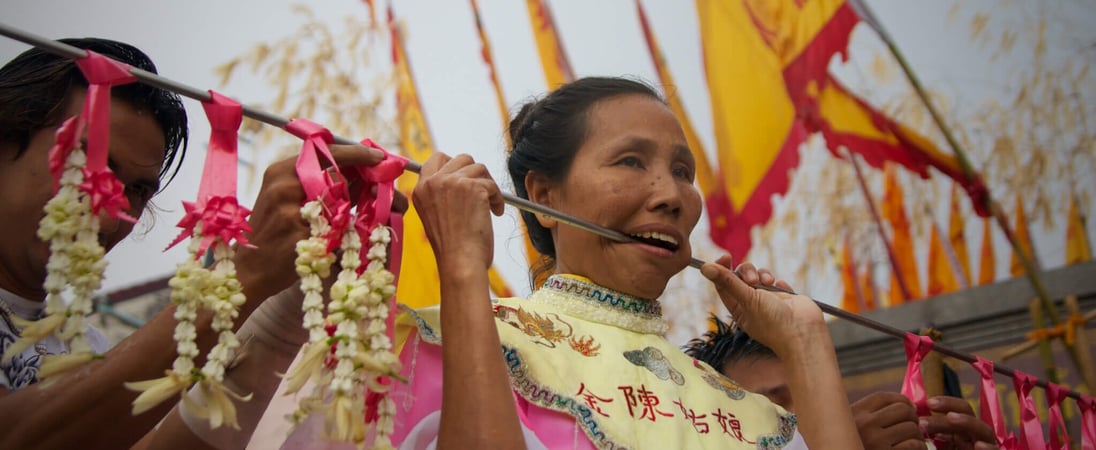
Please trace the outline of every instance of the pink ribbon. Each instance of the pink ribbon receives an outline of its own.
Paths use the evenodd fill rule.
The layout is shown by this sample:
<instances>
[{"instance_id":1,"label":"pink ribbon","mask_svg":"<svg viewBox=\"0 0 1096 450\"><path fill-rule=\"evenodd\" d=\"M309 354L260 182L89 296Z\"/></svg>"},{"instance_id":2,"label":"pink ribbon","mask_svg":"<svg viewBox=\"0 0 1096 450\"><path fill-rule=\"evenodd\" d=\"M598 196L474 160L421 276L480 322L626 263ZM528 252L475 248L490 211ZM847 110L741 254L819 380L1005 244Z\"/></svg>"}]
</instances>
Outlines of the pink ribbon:
<instances>
[{"instance_id":1,"label":"pink ribbon","mask_svg":"<svg viewBox=\"0 0 1096 450\"><path fill-rule=\"evenodd\" d=\"M211 127L211 134L196 202L183 202L185 215L176 226L184 229L168 248L192 236L196 225L201 224L202 239L195 257L201 257L218 238L227 245L235 240L244 245L250 245L245 235L252 231L246 218L251 213L249 209L240 205L236 196L238 130L242 122L242 106L237 102L213 91L209 91L211 99L202 103Z\"/></svg>"},{"instance_id":2,"label":"pink ribbon","mask_svg":"<svg viewBox=\"0 0 1096 450\"><path fill-rule=\"evenodd\" d=\"M1081 424L1082 444L1081 446L1082 450L1096 450L1096 398L1086 395L1082 395L1080 400L1077 402L1082 414Z\"/></svg>"},{"instance_id":3,"label":"pink ribbon","mask_svg":"<svg viewBox=\"0 0 1096 450\"><path fill-rule=\"evenodd\" d=\"M979 411L981 420L991 426L994 431L998 446L1008 449L1015 447L1015 437L1008 433L996 390L996 385L994 381L994 362L975 355L976 362L971 364L979 374L981 378L980 403Z\"/></svg>"},{"instance_id":4,"label":"pink ribbon","mask_svg":"<svg viewBox=\"0 0 1096 450\"><path fill-rule=\"evenodd\" d=\"M1049 448L1055 450L1070 450L1070 438L1065 428L1065 423L1061 409L1061 403L1067 396L1068 391L1061 386L1053 383L1048 383L1046 391L1049 413L1049 419L1048 426L1050 435L1048 445Z\"/></svg>"},{"instance_id":5,"label":"pink ribbon","mask_svg":"<svg viewBox=\"0 0 1096 450\"><path fill-rule=\"evenodd\" d=\"M926 416L932 413L927 404L927 394L925 390L921 370L921 363L924 357L932 350L934 343L929 336L919 336L908 332L904 339L904 344L908 362L907 369L902 386L901 393L907 397L914 403L918 416Z\"/></svg>"},{"instance_id":6,"label":"pink ribbon","mask_svg":"<svg viewBox=\"0 0 1096 450\"><path fill-rule=\"evenodd\" d=\"M77 138L82 132L85 124L79 115L65 120L55 133L55 143L49 151L49 170L54 180L53 187L53 194L56 194L59 188L59 183L64 171L66 160L75 148L75 143Z\"/></svg>"},{"instance_id":7,"label":"pink ribbon","mask_svg":"<svg viewBox=\"0 0 1096 450\"><path fill-rule=\"evenodd\" d=\"M394 181L401 175L408 162L405 158L392 154L369 138L361 143L370 148L378 150L384 155L382 160L373 166L358 166L354 168L356 175L364 182L357 203L357 212L354 225L364 242L376 226L388 224L395 193ZM361 252L362 264L359 269L359 273L365 270L368 263L366 252Z\"/></svg>"},{"instance_id":8,"label":"pink ribbon","mask_svg":"<svg viewBox=\"0 0 1096 450\"><path fill-rule=\"evenodd\" d=\"M296 162L296 171L306 196L306 202L319 199L324 207L324 214L330 225L331 230L326 237L329 252L338 247L343 233L350 224L350 208L349 193L344 179L328 147L335 140L329 130L307 119L293 119L286 126L286 130L303 140L304 144ZM321 166L319 156L323 157L332 165L325 171Z\"/></svg>"},{"instance_id":9,"label":"pink ribbon","mask_svg":"<svg viewBox=\"0 0 1096 450\"><path fill-rule=\"evenodd\" d=\"M87 56L75 61L89 83L88 91L81 115L87 124L88 134L86 153L88 159L84 170L85 182L80 185L81 189L89 195L92 211L95 215L104 210L111 216L131 222L137 221L126 213L130 205L124 194L124 187L118 180L108 166L110 122L110 91L112 86L135 82L136 78L129 72L130 66L87 50ZM78 124L76 132L81 128Z\"/></svg>"},{"instance_id":10,"label":"pink ribbon","mask_svg":"<svg viewBox=\"0 0 1096 450\"><path fill-rule=\"evenodd\" d=\"M1046 444L1043 439L1043 431L1039 421L1037 410L1033 399L1030 394L1034 387L1036 378L1020 371L1015 371L1013 378L1014 386L1017 394L1020 410L1021 425L1020 430L1020 442L1025 445L1027 450L1046 450Z\"/></svg>"}]
</instances>

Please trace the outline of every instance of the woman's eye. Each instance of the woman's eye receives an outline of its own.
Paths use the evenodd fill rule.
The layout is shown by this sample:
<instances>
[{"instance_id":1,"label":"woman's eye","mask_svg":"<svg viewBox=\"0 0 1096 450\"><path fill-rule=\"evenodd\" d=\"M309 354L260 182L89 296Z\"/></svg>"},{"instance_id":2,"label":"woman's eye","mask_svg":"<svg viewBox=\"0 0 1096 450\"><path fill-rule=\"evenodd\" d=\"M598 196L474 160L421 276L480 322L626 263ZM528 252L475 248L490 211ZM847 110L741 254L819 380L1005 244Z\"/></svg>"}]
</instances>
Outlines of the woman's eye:
<instances>
[{"instance_id":1,"label":"woman's eye","mask_svg":"<svg viewBox=\"0 0 1096 450\"><path fill-rule=\"evenodd\" d=\"M681 179L687 180L691 182L693 179L693 171L689 167L685 166L678 166L673 169L673 175Z\"/></svg>"},{"instance_id":2,"label":"woman's eye","mask_svg":"<svg viewBox=\"0 0 1096 450\"><path fill-rule=\"evenodd\" d=\"M618 162L619 165L623 165L629 167L642 167L642 163L640 159L632 156L621 158Z\"/></svg>"}]
</instances>

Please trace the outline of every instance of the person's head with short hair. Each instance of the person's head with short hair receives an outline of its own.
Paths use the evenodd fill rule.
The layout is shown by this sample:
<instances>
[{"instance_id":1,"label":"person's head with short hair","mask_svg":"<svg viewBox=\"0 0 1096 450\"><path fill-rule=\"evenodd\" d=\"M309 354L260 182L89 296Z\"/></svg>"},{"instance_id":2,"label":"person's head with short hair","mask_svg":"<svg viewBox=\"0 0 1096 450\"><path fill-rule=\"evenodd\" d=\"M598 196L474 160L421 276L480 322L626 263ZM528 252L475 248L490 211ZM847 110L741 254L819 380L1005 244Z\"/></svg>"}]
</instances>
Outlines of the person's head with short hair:
<instances>
[{"instance_id":1,"label":"person's head with short hair","mask_svg":"<svg viewBox=\"0 0 1096 450\"><path fill-rule=\"evenodd\" d=\"M37 238L38 223L44 215L43 207L52 196L53 178L49 171L48 153L55 141L56 128L65 120L81 112L88 83L73 60L35 48L22 53L0 68L0 192L0 217L6 218L0 226L0 286L28 299L42 299L49 245ZM112 87L109 156L108 164L123 185L131 208L126 213L139 218L153 197L177 172L183 158L188 134L186 113L178 95L161 89L137 83ZM99 38L79 38L59 41L80 48L84 48L155 74L157 69L147 55L129 44ZM98 240L108 251L132 231L133 224L102 215Z\"/></svg>"},{"instance_id":2,"label":"person's head with short hair","mask_svg":"<svg viewBox=\"0 0 1096 450\"><path fill-rule=\"evenodd\" d=\"M693 339L686 345L685 352L692 357L706 363L740 385L748 391L763 395L789 411L795 412L783 364L773 350L750 337L746 332L730 323L721 320L713 314L710 319L715 326L714 330L706 332L702 337Z\"/></svg>"}]
</instances>

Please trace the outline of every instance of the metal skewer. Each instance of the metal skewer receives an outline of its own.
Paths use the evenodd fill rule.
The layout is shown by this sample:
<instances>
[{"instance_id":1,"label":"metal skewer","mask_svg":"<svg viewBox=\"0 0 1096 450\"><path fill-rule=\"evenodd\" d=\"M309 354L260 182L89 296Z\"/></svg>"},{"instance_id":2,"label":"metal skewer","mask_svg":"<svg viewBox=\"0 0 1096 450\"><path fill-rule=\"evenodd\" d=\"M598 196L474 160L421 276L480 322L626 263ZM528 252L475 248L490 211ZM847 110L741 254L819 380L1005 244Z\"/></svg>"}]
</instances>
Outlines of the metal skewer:
<instances>
[{"instance_id":1,"label":"metal skewer","mask_svg":"<svg viewBox=\"0 0 1096 450\"><path fill-rule=\"evenodd\" d=\"M524 211L544 216L618 242L641 242L631 236L558 211L553 209L507 193L503 193L504 202ZM0 23L0 35L40 48L56 55L72 59L78 59L87 56L84 50ZM130 73L143 83L173 92L203 102L211 100L209 93L138 68L131 68ZM823 312L898 338L903 338L907 335L905 331L850 312L811 298ZM245 116L282 129L289 123L289 119L244 105L242 110ZM970 363L977 361L974 356L936 343L932 349L945 355ZM791 294L795 292L774 286L758 284L750 286L756 289ZM1014 375L1015 369L995 364L994 371L1009 377ZM410 160L404 170L416 173L421 172L421 165ZM357 141L334 135L334 141L339 144L356 145ZM688 265L699 270L706 262L693 257ZM1083 398L1076 391L1068 390L1067 395L1077 400ZM1045 388L1049 387L1046 380L1036 379L1036 385Z\"/></svg>"}]
</instances>

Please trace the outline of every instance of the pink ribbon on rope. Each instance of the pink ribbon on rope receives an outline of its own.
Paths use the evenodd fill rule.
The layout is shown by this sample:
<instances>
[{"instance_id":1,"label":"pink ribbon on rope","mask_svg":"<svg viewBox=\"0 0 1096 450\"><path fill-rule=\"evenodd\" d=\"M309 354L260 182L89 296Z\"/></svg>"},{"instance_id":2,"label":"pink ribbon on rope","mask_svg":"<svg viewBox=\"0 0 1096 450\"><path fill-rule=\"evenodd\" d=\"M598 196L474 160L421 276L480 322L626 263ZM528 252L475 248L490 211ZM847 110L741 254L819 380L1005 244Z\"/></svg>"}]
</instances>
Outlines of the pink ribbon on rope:
<instances>
[{"instance_id":1,"label":"pink ribbon on rope","mask_svg":"<svg viewBox=\"0 0 1096 450\"><path fill-rule=\"evenodd\" d=\"M1077 402L1082 414L1081 422L1082 450L1096 450L1096 398L1086 395L1082 395L1080 400Z\"/></svg>"},{"instance_id":2,"label":"pink ribbon on rope","mask_svg":"<svg viewBox=\"0 0 1096 450\"><path fill-rule=\"evenodd\" d=\"M296 162L296 171L306 197L306 202L319 199L324 207L324 214L332 229L325 237L328 242L328 252L332 251L339 246L343 234L350 223L351 210L347 185L328 147L334 140L332 133L325 128L309 120L297 118L290 121L286 126L286 130L303 140L303 146ZM326 170L322 168L320 161L321 156L332 165Z\"/></svg>"},{"instance_id":3,"label":"pink ribbon on rope","mask_svg":"<svg viewBox=\"0 0 1096 450\"><path fill-rule=\"evenodd\" d=\"M92 212L96 214L104 210L111 216L131 222L137 220L126 213L130 206L123 186L108 166L109 147L111 87L136 81L136 77L129 73L130 66L87 50L87 56L75 61L89 83L87 94L81 115L86 122L88 135L86 152L87 158L86 166L83 170L85 179L79 188L89 196ZM78 125L75 131L81 131L82 126Z\"/></svg>"},{"instance_id":4,"label":"pink ribbon on rope","mask_svg":"<svg viewBox=\"0 0 1096 450\"><path fill-rule=\"evenodd\" d=\"M1053 450L1070 450L1070 438L1068 432L1065 428L1065 423L1061 409L1062 402L1067 396L1068 391L1058 384L1049 383L1046 392L1048 404L1049 417L1048 426L1050 436L1049 437L1048 447Z\"/></svg>"},{"instance_id":5,"label":"pink ribbon on rope","mask_svg":"<svg viewBox=\"0 0 1096 450\"><path fill-rule=\"evenodd\" d=\"M211 134L196 203L183 201L185 215L176 226L184 229L168 248L192 236L196 225L201 224L202 239L195 257L201 257L218 238L227 245L235 240L244 245L250 245L245 235L252 230L246 218L252 211L240 205L236 196L237 190L238 132L243 116L242 107L237 101L210 90L211 100L202 103L211 127Z\"/></svg>"},{"instance_id":6,"label":"pink ribbon on rope","mask_svg":"<svg viewBox=\"0 0 1096 450\"><path fill-rule=\"evenodd\" d=\"M1026 450L1046 450L1046 444L1043 439L1043 431L1039 421L1038 415L1034 400L1030 394L1035 386L1036 377L1017 370L1013 376L1014 385L1018 399L1021 423L1020 432L1020 441L1022 446L1026 446Z\"/></svg>"},{"instance_id":7,"label":"pink ribbon on rope","mask_svg":"<svg viewBox=\"0 0 1096 450\"><path fill-rule=\"evenodd\" d=\"M932 350L934 343L930 337L907 333L904 339L904 345L908 364L900 392L914 403L918 416L926 416L931 414L927 401L927 395L924 385L921 370L921 363L924 357Z\"/></svg>"},{"instance_id":8,"label":"pink ribbon on rope","mask_svg":"<svg viewBox=\"0 0 1096 450\"><path fill-rule=\"evenodd\" d=\"M81 135L84 128L85 124L81 117L78 115L65 120L55 133L55 142L49 151L49 170L54 180L53 187L53 194L56 194L59 189L60 181L63 174L66 161L70 154L75 148L77 137Z\"/></svg>"},{"instance_id":9,"label":"pink ribbon on rope","mask_svg":"<svg viewBox=\"0 0 1096 450\"><path fill-rule=\"evenodd\" d=\"M981 379L980 402L979 413L981 420L991 426L994 432L998 446L1004 449L1011 449L1015 447L1015 437L1008 432L1000 405L994 380L994 362L975 355L976 361L972 365L979 374Z\"/></svg>"},{"instance_id":10,"label":"pink ribbon on rope","mask_svg":"<svg viewBox=\"0 0 1096 450\"><path fill-rule=\"evenodd\" d=\"M358 199L354 226L365 243L373 230L378 226L388 225L395 193L394 181L401 175L408 162L405 158L391 153L370 139L366 139L361 142L364 146L380 151L383 155L383 159L374 166L358 166L354 168L356 176L364 182ZM368 263L367 252L361 252L362 264L359 269L359 273L365 270ZM398 244L393 246L394 250L399 251Z\"/></svg>"}]
</instances>

